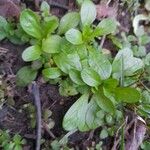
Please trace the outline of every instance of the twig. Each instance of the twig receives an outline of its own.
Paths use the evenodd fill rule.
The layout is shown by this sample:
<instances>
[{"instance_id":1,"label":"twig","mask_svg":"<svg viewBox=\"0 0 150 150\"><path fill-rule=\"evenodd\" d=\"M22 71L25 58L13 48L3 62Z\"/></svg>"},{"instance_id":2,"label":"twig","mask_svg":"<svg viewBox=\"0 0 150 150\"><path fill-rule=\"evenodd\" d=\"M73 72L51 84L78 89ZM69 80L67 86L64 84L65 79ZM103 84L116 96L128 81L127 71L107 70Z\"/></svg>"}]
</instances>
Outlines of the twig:
<instances>
[{"instance_id":1,"label":"twig","mask_svg":"<svg viewBox=\"0 0 150 150\"><path fill-rule=\"evenodd\" d=\"M127 122L128 118L127 116L126 119L121 125L118 129L115 136L114 144L111 150L116 150L116 148L119 143L121 139L120 137L117 141L118 133L119 135L119 130L123 128Z\"/></svg>"},{"instance_id":2,"label":"twig","mask_svg":"<svg viewBox=\"0 0 150 150\"><path fill-rule=\"evenodd\" d=\"M37 82L33 82L32 85L32 92L34 96L35 101L34 101L36 108L36 112L37 126L37 131L36 146L36 150L40 150L41 138L41 103L40 99L39 88L36 83Z\"/></svg>"},{"instance_id":3,"label":"twig","mask_svg":"<svg viewBox=\"0 0 150 150\"><path fill-rule=\"evenodd\" d=\"M42 123L43 127L48 134L54 139L56 138L54 134L50 131L46 123L43 121Z\"/></svg>"},{"instance_id":4,"label":"twig","mask_svg":"<svg viewBox=\"0 0 150 150\"><path fill-rule=\"evenodd\" d=\"M73 130L67 133L59 142L62 146L64 144L64 140L65 142L66 140L70 135L74 134L77 130L78 129Z\"/></svg>"},{"instance_id":5,"label":"twig","mask_svg":"<svg viewBox=\"0 0 150 150\"><path fill-rule=\"evenodd\" d=\"M104 44L106 37L105 35L104 35L101 40L100 47L102 48Z\"/></svg>"},{"instance_id":6,"label":"twig","mask_svg":"<svg viewBox=\"0 0 150 150\"><path fill-rule=\"evenodd\" d=\"M69 10L69 7L68 6L55 2L50 2L52 1L49 2L50 6L61 8L67 10Z\"/></svg>"},{"instance_id":7,"label":"twig","mask_svg":"<svg viewBox=\"0 0 150 150\"><path fill-rule=\"evenodd\" d=\"M89 134L89 136L87 140L91 140L93 137L95 130L92 130Z\"/></svg>"},{"instance_id":8,"label":"twig","mask_svg":"<svg viewBox=\"0 0 150 150\"><path fill-rule=\"evenodd\" d=\"M141 81L140 80L141 85L150 93L150 89Z\"/></svg>"}]
</instances>

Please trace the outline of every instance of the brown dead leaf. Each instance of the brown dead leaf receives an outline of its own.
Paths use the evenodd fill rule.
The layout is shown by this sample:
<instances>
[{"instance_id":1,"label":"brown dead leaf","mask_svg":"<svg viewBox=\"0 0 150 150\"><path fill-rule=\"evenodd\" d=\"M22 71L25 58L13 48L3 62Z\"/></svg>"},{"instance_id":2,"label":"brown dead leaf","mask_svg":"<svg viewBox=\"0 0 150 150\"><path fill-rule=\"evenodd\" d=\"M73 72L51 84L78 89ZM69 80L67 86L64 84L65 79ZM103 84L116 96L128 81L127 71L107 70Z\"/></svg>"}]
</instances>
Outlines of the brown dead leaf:
<instances>
[{"instance_id":1,"label":"brown dead leaf","mask_svg":"<svg viewBox=\"0 0 150 150\"><path fill-rule=\"evenodd\" d=\"M99 20L106 17L115 18L116 18L117 14L117 9L114 7L113 6L111 7L105 4L98 4L100 5L96 5L97 15L97 19Z\"/></svg>"},{"instance_id":2,"label":"brown dead leaf","mask_svg":"<svg viewBox=\"0 0 150 150\"><path fill-rule=\"evenodd\" d=\"M14 17L18 18L20 13L20 9L19 5L20 1L18 0L0 0L0 16L2 16L7 18Z\"/></svg>"},{"instance_id":3,"label":"brown dead leaf","mask_svg":"<svg viewBox=\"0 0 150 150\"><path fill-rule=\"evenodd\" d=\"M126 150L138 150L140 145L141 145L144 139L146 132L146 126L144 122L143 124L143 121L136 119L135 123L134 121L134 126L131 131L129 135L128 136L127 138L126 136L125 149Z\"/></svg>"}]
</instances>

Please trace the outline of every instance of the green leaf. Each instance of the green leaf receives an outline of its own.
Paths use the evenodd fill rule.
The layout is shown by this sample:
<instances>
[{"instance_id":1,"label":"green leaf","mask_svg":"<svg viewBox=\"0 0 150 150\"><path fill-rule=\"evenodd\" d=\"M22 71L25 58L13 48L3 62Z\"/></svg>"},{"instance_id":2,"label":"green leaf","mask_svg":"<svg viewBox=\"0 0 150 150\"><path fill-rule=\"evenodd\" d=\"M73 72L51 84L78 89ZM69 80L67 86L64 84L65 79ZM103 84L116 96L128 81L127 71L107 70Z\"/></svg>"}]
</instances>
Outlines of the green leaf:
<instances>
[{"instance_id":1,"label":"green leaf","mask_svg":"<svg viewBox=\"0 0 150 150\"><path fill-rule=\"evenodd\" d=\"M87 131L88 129L86 123L86 113L88 104L89 94L85 94L81 96L70 108L65 115L63 121L63 128L68 131L74 130L75 129L79 129L81 131Z\"/></svg>"},{"instance_id":2,"label":"green leaf","mask_svg":"<svg viewBox=\"0 0 150 150\"><path fill-rule=\"evenodd\" d=\"M107 19L103 19L97 26L94 32L95 35L98 36L107 35L116 31L117 27L117 23L116 20L115 20L111 18L105 18Z\"/></svg>"},{"instance_id":3,"label":"green leaf","mask_svg":"<svg viewBox=\"0 0 150 150\"><path fill-rule=\"evenodd\" d=\"M69 54L67 54L67 58L69 62L70 65L75 69L81 71L82 69L82 68L79 55L78 54L76 51L74 51Z\"/></svg>"},{"instance_id":4,"label":"green leaf","mask_svg":"<svg viewBox=\"0 0 150 150\"><path fill-rule=\"evenodd\" d=\"M0 30L3 29L6 25L7 27L8 22L7 21L4 17L0 16Z\"/></svg>"},{"instance_id":5,"label":"green leaf","mask_svg":"<svg viewBox=\"0 0 150 150\"><path fill-rule=\"evenodd\" d=\"M73 96L78 94L78 92L75 85L71 80L67 78L67 79L60 81L59 91L60 95L68 97L69 96Z\"/></svg>"},{"instance_id":6,"label":"green leaf","mask_svg":"<svg viewBox=\"0 0 150 150\"><path fill-rule=\"evenodd\" d=\"M82 39L82 35L80 31L76 29L71 28L73 29L68 30L65 34L66 39L71 43L75 45L79 45L83 43Z\"/></svg>"},{"instance_id":7,"label":"green leaf","mask_svg":"<svg viewBox=\"0 0 150 150\"><path fill-rule=\"evenodd\" d=\"M139 42L141 45L145 45L149 43L150 41L150 36L145 34L139 37Z\"/></svg>"},{"instance_id":8,"label":"green leaf","mask_svg":"<svg viewBox=\"0 0 150 150\"><path fill-rule=\"evenodd\" d=\"M115 96L118 101L129 103L135 103L139 101L141 97L141 96L140 92L135 89L136 88L126 87L120 87L116 88L115 92Z\"/></svg>"},{"instance_id":9,"label":"green leaf","mask_svg":"<svg viewBox=\"0 0 150 150\"><path fill-rule=\"evenodd\" d=\"M150 51L146 56L144 60L144 62L146 66L150 66Z\"/></svg>"},{"instance_id":10,"label":"green leaf","mask_svg":"<svg viewBox=\"0 0 150 150\"><path fill-rule=\"evenodd\" d=\"M69 70L74 68L69 64L69 60L67 58L66 53L63 53L63 52L59 54L55 56L54 55L54 60L56 64L63 72L67 74L68 72L69 74Z\"/></svg>"},{"instance_id":11,"label":"green leaf","mask_svg":"<svg viewBox=\"0 0 150 150\"><path fill-rule=\"evenodd\" d=\"M121 75L121 70L122 58L123 60L123 71L125 76L131 76L135 74L135 72L143 68L144 66L143 61L141 59L134 57L133 58L133 53L131 49L127 48L123 48L125 49L120 50L117 54L114 60L112 65L113 69L114 76L116 76L120 77Z\"/></svg>"},{"instance_id":12,"label":"green leaf","mask_svg":"<svg viewBox=\"0 0 150 150\"><path fill-rule=\"evenodd\" d=\"M51 16L49 17L45 17L43 22L42 23L42 30L43 28L42 32L44 36L45 37L51 33L53 33L57 28L59 24L59 19L55 16Z\"/></svg>"},{"instance_id":13,"label":"green leaf","mask_svg":"<svg viewBox=\"0 0 150 150\"><path fill-rule=\"evenodd\" d=\"M99 74L98 76L98 72L97 74L93 69L89 68L86 68L81 71L81 75L82 79L87 85L95 87L99 86L101 84L101 80Z\"/></svg>"},{"instance_id":14,"label":"green leaf","mask_svg":"<svg viewBox=\"0 0 150 150\"><path fill-rule=\"evenodd\" d=\"M104 95L102 90L98 91L98 92L94 94L93 99L94 100L95 100L100 108L109 113L114 114L115 112L115 107L111 100L109 99Z\"/></svg>"},{"instance_id":15,"label":"green leaf","mask_svg":"<svg viewBox=\"0 0 150 150\"><path fill-rule=\"evenodd\" d=\"M74 28L77 26L78 26L80 20L80 16L79 13L75 12L72 12L68 13L61 18L60 23L58 30L58 34L62 34L66 33L69 29Z\"/></svg>"},{"instance_id":16,"label":"green leaf","mask_svg":"<svg viewBox=\"0 0 150 150\"><path fill-rule=\"evenodd\" d=\"M91 25L94 21L96 18L96 8L93 2L89 0L85 0L82 4L80 13L81 19L81 21L84 26L87 25Z\"/></svg>"},{"instance_id":17,"label":"green leaf","mask_svg":"<svg viewBox=\"0 0 150 150\"><path fill-rule=\"evenodd\" d=\"M84 82L82 81L80 72L76 70L70 70L69 72L69 76L71 80L75 83L79 85L84 85Z\"/></svg>"},{"instance_id":18,"label":"green leaf","mask_svg":"<svg viewBox=\"0 0 150 150\"><path fill-rule=\"evenodd\" d=\"M142 57L146 56L146 50L145 46L138 46L138 48L137 49L133 49L134 56L138 57Z\"/></svg>"},{"instance_id":19,"label":"green leaf","mask_svg":"<svg viewBox=\"0 0 150 150\"><path fill-rule=\"evenodd\" d=\"M22 68L18 71L16 77L17 75L16 80L16 82L18 86L22 86L22 87L26 86L32 82L34 79L35 81L35 79L37 75L37 71L31 69L31 67L27 66L26 66Z\"/></svg>"},{"instance_id":20,"label":"green leaf","mask_svg":"<svg viewBox=\"0 0 150 150\"><path fill-rule=\"evenodd\" d=\"M42 71L43 76L45 76L47 78L51 79L55 79L61 76L61 72L60 69L56 68L58 67L54 67L52 68L47 68Z\"/></svg>"},{"instance_id":21,"label":"green leaf","mask_svg":"<svg viewBox=\"0 0 150 150\"><path fill-rule=\"evenodd\" d=\"M59 54L55 56L54 55L54 60L57 66L64 72L68 74L70 70L71 69L75 69L80 71L82 68L80 61L80 58L77 52L75 51L68 52L64 51Z\"/></svg>"},{"instance_id":22,"label":"green leaf","mask_svg":"<svg viewBox=\"0 0 150 150\"><path fill-rule=\"evenodd\" d=\"M76 0L76 2L80 5L85 1L83 0Z\"/></svg>"},{"instance_id":23,"label":"green leaf","mask_svg":"<svg viewBox=\"0 0 150 150\"><path fill-rule=\"evenodd\" d=\"M89 54L89 64L100 76L102 80L109 78L111 74L112 68L111 63L109 61L104 55L97 51L90 51Z\"/></svg>"},{"instance_id":24,"label":"green leaf","mask_svg":"<svg viewBox=\"0 0 150 150\"><path fill-rule=\"evenodd\" d=\"M103 139L107 138L108 137L108 133L107 129L102 129L101 133L100 134L100 138Z\"/></svg>"},{"instance_id":25,"label":"green leaf","mask_svg":"<svg viewBox=\"0 0 150 150\"><path fill-rule=\"evenodd\" d=\"M114 90L119 84L119 81L115 79L111 78L108 79L103 81L105 82L103 84L106 89Z\"/></svg>"},{"instance_id":26,"label":"green leaf","mask_svg":"<svg viewBox=\"0 0 150 150\"><path fill-rule=\"evenodd\" d=\"M44 14L43 18L45 16L48 16L50 11L50 7L48 3L45 1L44 0L41 4L40 11L42 11Z\"/></svg>"},{"instance_id":27,"label":"green leaf","mask_svg":"<svg viewBox=\"0 0 150 150\"><path fill-rule=\"evenodd\" d=\"M42 30L40 24L40 20L38 16L32 11L28 9L26 9L22 11L21 14L20 19L20 23L24 31L28 34L34 37L34 38L41 39L42 37Z\"/></svg>"},{"instance_id":28,"label":"green leaf","mask_svg":"<svg viewBox=\"0 0 150 150\"><path fill-rule=\"evenodd\" d=\"M98 113L100 109L96 102L97 101L95 101L91 98L90 102L89 102L86 114L86 124L88 125L89 129L95 129L101 125L99 121L97 121L102 119L98 116L97 117L97 113Z\"/></svg>"},{"instance_id":29,"label":"green leaf","mask_svg":"<svg viewBox=\"0 0 150 150\"><path fill-rule=\"evenodd\" d=\"M23 51L22 56L23 60L28 62L29 61L33 61L39 59L42 52L41 51L40 47L37 45L33 46L31 46L27 48Z\"/></svg>"},{"instance_id":30,"label":"green leaf","mask_svg":"<svg viewBox=\"0 0 150 150\"><path fill-rule=\"evenodd\" d=\"M6 19L4 17L0 16L0 41L4 39L7 35L6 31L5 30L5 29L7 25L8 24Z\"/></svg>"},{"instance_id":31,"label":"green leaf","mask_svg":"<svg viewBox=\"0 0 150 150\"><path fill-rule=\"evenodd\" d=\"M46 40L45 38L42 42L42 50L47 53L59 53L60 52L60 48L62 39L60 36L56 35L53 35L49 36Z\"/></svg>"},{"instance_id":32,"label":"green leaf","mask_svg":"<svg viewBox=\"0 0 150 150\"><path fill-rule=\"evenodd\" d=\"M150 92L146 90L142 92L142 103L146 104L150 104Z\"/></svg>"},{"instance_id":33,"label":"green leaf","mask_svg":"<svg viewBox=\"0 0 150 150\"><path fill-rule=\"evenodd\" d=\"M137 107L146 113L150 116L150 106L147 104L143 104L141 105L140 105Z\"/></svg>"},{"instance_id":34,"label":"green leaf","mask_svg":"<svg viewBox=\"0 0 150 150\"><path fill-rule=\"evenodd\" d=\"M1 32L0 37L0 41L6 38L7 36L8 35L4 32Z\"/></svg>"}]
</instances>

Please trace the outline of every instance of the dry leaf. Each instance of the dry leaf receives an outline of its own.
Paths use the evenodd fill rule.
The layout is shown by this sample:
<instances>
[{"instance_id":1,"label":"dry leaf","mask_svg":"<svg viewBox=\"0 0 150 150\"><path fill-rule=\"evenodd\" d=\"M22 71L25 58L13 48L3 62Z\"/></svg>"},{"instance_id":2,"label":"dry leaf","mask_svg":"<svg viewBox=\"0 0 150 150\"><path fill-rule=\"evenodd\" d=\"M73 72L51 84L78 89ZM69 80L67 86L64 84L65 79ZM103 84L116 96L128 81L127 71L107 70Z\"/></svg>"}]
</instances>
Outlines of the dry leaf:
<instances>
[{"instance_id":1,"label":"dry leaf","mask_svg":"<svg viewBox=\"0 0 150 150\"><path fill-rule=\"evenodd\" d=\"M97 19L99 20L105 17L116 18L117 14L117 9L114 7L107 6L106 4L98 4L100 5L96 5L97 13Z\"/></svg>"},{"instance_id":2,"label":"dry leaf","mask_svg":"<svg viewBox=\"0 0 150 150\"><path fill-rule=\"evenodd\" d=\"M19 5L20 1L18 0L0 0L0 16L7 17L5 18L13 17L17 17L18 18L20 13L20 9Z\"/></svg>"}]
</instances>

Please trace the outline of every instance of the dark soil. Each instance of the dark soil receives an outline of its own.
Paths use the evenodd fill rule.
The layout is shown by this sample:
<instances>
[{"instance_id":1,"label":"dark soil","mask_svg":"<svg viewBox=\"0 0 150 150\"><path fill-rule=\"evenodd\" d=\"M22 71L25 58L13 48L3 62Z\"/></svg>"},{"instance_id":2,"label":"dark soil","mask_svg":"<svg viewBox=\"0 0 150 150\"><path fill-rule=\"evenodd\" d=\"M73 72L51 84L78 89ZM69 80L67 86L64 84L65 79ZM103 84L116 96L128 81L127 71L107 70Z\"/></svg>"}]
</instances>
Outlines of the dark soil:
<instances>
[{"instance_id":1,"label":"dark soil","mask_svg":"<svg viewBox=\"0 0 150 150\"><path fill-rule=\"evenodd\" d=\"M35 143L35 130L30 128L29 123L28 117L25 111L20 112L20 110L24 104L29 103L33 103L34 100L32 95L29 91L29 88L20 88L16 87L15 82L15 76L17 72L21 67L25 65L25 64L21 58L22 51L28 46L25 45L21 46L15 45L6 40L0 43L0 47L5 48L7 52L0 54L0 73L2 76L3 80L9 88L8 95L6 95L6 98L11 97L15 101L15 105L13 106L8 105L4 105L2 109L0 109L0 129L9 129L12 134L18 133L25 137L32 143ZM66 133L62 127L62 120L64 115L69 108L75 101L77 97L68 97L68 98L60 96L58 90L58 85L53 85L42 83L40 77L37 79L40 89L40 95L42 103L42 110L49 108L52 112L52 119L54 120L55 124L54 128L50 131L55 135L55 137L59 139L63 137ZM79 132L75 132L74 134L69 137L69 146L77 147L81 150L85 149L94 142L99 143L99 134L100 129L97 129L94 134L90 139L90 132L84 133ZM74 0L47 0L52 6L52 10L51 8L52 13L60 17L69 10L72 10L76 8L75 3L74 5ZM120 23L123 31L129 32L131 28L130 13L125 11L125 13L123 8L119 8L118 13ZM104 142L107 146L103 148L107 150L112 146L112 139L106 139ZM43 135L50 141L54 140L46 131L43 130ZM104 46L108 49L115 49L109 42L104 42ZM22 1L27 3L27 6L35 10L36 10L33 2L28 1L30 2ZM33 144L31 145L30 149L34 149Z\"/></svg>"}]
</instances>

